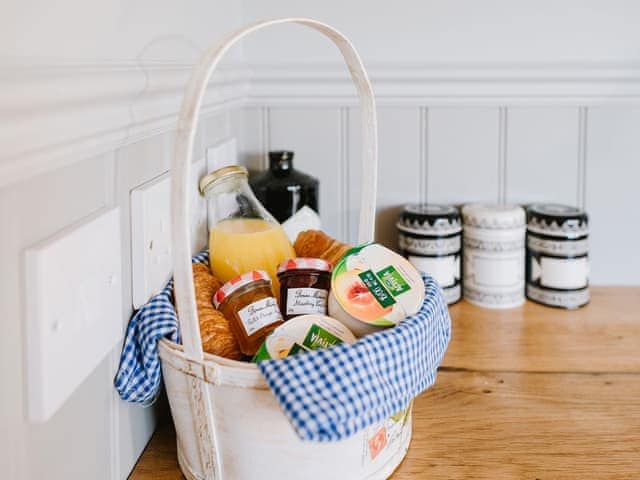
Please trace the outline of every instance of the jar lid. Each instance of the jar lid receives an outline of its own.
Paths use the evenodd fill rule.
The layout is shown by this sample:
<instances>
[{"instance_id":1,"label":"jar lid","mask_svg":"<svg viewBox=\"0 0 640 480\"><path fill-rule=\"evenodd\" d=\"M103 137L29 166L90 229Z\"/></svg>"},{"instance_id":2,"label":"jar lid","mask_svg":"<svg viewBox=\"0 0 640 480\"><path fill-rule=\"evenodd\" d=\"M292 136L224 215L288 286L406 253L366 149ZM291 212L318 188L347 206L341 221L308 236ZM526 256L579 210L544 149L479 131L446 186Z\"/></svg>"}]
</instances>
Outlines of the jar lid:
<instances>
[{"instance_id":1,"label":"jar lid","mask_svg":"<svg viewBox=\"0 0 640 480\"><path fill-rule=\"evenodd\" d=\"M474 227L494 230L501 229L508 229L524 227L525 223L525 212L523 208L517 205L481 204L482 203L465 205L462 209L462 214L464 225Z\"/></svg>"},{"instance_id":2,"label":"jar lid","mask_svg":"<svg viewBox=\"0 0 640 480\"><path fill-rule=\"evenodd\" d=\"M527 211L528 229L538 233L555 236L580 236L588 234L588 215L584 210L570 206L558 204L534 204L527 207Z\"/></svg>"},{"instance_id":3,"label":"jar lid","mask_svg":"<svg viewBox=\"0 0 640 480\"><path fill-rule=\"evenodd\" d=\"M232 279L225 283L214 295L213 302L216 308L230 295L242 287L256 281L263 281L272 282L269 276L265 271L259 270L255 270L253 271L247 272Z\"/></svg>"},{"instance_id":4,"label":"jar lid","mask_svg":"<svg viewBox=\"0 0 640 480\"><path fill-rule=\"evenodd\" d=\"M410 204L405 206L403 210L400 214L396 225L399 230L406 232L419 234L442 235L447 235L461 232L461 218L458 208L452 205L424 204Z\"/></svg>"},{"instance_id":5,"label":"jar lid","mask_svg":"<svg viewBox=\"0 0 640 480\"><path fill-rule=\"evenodd\" d=\"M292 270L300 270L304 269L309 270L317 270L331 272L333 268L332 264L322 259L316 258L310 258L300 257L298 258L294 258L288 259L279 264L277 271L278 274Z\"/></svg>"},{"instance_id":6,"label":"jar lid","mask_svg":"<svg viewBox=\"0 0 640 480\"><path fill-rule=\"evenodd\" d=\"M209 173L200 179L199 186L199 191L203 196L206 188L212 183L225 178L235 175L240 174L248 177L248 170L244 166L236 165L231 165L216 170Z\"/></svg>"}]
</instances>

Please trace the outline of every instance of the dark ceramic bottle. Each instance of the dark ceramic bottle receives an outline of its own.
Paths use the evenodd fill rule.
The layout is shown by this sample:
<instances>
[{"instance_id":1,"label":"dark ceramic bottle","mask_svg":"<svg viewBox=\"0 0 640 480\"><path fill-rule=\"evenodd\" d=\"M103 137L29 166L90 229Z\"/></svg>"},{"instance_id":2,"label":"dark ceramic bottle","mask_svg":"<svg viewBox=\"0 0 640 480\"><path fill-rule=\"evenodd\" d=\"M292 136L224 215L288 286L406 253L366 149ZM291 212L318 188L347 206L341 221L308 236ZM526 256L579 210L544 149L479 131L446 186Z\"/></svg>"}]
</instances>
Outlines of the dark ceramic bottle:
<instances>
[{"instance_id":1,"label":"dark ceramic bottle","mask_svg":"<svg viewBox=\"0 0 640 480\"><path fill-rule=\"evenodd\" d=\"M251 187L259 200L276 219L281 223L285 221L305 205L318 212L318 180L293 168L294 151L269 151L269 169L253 176L250 180Z\"/></svg>"}]
</instances>

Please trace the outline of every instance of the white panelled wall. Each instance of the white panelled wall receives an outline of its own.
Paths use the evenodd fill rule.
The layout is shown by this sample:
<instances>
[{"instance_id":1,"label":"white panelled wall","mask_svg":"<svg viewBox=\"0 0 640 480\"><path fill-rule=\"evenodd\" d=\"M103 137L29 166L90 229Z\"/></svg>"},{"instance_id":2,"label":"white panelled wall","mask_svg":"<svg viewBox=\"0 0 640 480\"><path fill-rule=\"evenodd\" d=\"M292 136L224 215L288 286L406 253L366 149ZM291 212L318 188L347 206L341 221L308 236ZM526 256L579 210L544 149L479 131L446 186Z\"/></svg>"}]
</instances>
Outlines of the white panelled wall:
<instances>
[{"instance_id":1,"label":"white panelled wall","mask_svg":"<svg viewBox=\"0 0 640 480\"><path fill-rule=\"evenodd\" d=\"M121 401L112 385L121 351L121 341L51 417L44 423L31 423L27 416L25 303L31 300L29 285L24 286L24 250L106 207L119 207L122 255L122 314L109 320L125 327L132 315L131 236L130 191L167 171L173 150L173 132L182 95L193 63L208 44L242 22L240 2L225 0L194 0L187 6L166 0L141 0L134 2L115 0L64 0L53 4L45 1L9 2L0 19L0 314L2 329L0 345L0 477L9 480L36 479L59 480L83 479L112 480L127 478L155 427L157 408L144 408ZM205 147L231 135L241 137L238 110L245 87L238 69L228 65L218 77L205 101L194 151L195 161L204 156ZM88 245L78 256L100 255ZM234 49L229 56L237 65L242 49Z\"/></svg>"},{"instance_id":2,"label":"white panelled wall","mask_svg":"<svg viewBox=\"0 0 640 480\"><path fill-rule=\"evenodd\" d=\"M640 202L637 180L640 176L640 162L635 161L640 155L640 107L535 106L459 106L391 106L383 101L379 110L379 169L377 239L394 248L396 244L395 219L404 204L421 201L460 204L477 201L518 203L553 202L583 207L590 213L592 284L640 284L640 256L637 252L637 240L640 236L640 218L635 208ZM260 158L265 148L296 150L295 166L319 178L321 183L320 204L321 216L328 232L350 242L355 242L359 197L360 145L358 108L348 105L330 107L300 102L297 106L247 107L244 115L252 125L262 122L261 128L268 138L264 145L250 148L254 158Z\"/></svg>"},{"instance_id":3,"label":"white panelled wall","mask_svg":"<svg viewBox=\"0 0 640 480\"><path fill-rule=\"evenodd\" d=\"M352 39L370 73L379 102L379 137L378 240L395 245L395 218L404 203L422 201L460 203L471 201L512 202L550 201L584 206L591 217L592 282L598 284L640 284L639 223L640 133L640 4L631 0L570 0L566 2L511 0L399 0L395 2L337 2L195 0L191 2L100 0L35 1L10 4L0 21L0 315L3 319L0 340L0 471L5 479L125 479L155 427L155 411L121 402L112 385L120 350L119 344L47 423L31 424L25 414L25 303L31 298L24 283L24 250L105 207L120 207L123 259L122 315L112 320L126 325L132 313L130 191L168 170L177 110L194 59L225 32L249 21L278 16L311 16L335 25ZM321 215L328 232L353 243L358 215L360 130L357 101L337 51L323 38L298 26L282 26L251 38L230 53L230 61L215 78L203 107L203 119L196 140L195 160L203 156L205 147L231 135L237 137L241 161L253 168L264 168L268 149L294 149L296 167L321 179Z\"/></svg>"}]
</instances>

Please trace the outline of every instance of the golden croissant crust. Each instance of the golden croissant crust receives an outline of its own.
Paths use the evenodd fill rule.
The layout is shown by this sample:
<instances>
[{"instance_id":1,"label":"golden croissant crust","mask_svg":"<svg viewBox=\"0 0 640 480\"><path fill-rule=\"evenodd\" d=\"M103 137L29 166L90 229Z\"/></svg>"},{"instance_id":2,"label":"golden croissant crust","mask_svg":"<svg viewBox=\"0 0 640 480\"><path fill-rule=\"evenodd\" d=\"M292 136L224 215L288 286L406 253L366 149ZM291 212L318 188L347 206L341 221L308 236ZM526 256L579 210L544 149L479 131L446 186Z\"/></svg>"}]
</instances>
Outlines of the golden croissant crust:
<instances>
[{"instance_id":1,"label":"golden croissant crust","mask_svg":"<svg viewBox=\"0 0 640 480\"><path fill-rule=\"evenodd\" d=\"M328 261L335 266L338 262L351 247L332 238L321 231L317 230L308 230L300 233L296 239L294 245L294 249L298 257L305 257L320 258Z\"/></svg>"},{"instance_id":2,"label":"golden croissant crust","mask_svg":"<svg viewBox=\"0 0 640 480\"><path fill-rule=\"evenodd\" d=\"M203 350L208 353L236 360L241 360L245 358L241 352L237 341L230 328L229 322L220 311L216 310L212 303L215 292L221 287L221 283L216 277L212 275L207 265L195 263L193 267L193 272L196 300Z\"/></svg>"}]
</instances>

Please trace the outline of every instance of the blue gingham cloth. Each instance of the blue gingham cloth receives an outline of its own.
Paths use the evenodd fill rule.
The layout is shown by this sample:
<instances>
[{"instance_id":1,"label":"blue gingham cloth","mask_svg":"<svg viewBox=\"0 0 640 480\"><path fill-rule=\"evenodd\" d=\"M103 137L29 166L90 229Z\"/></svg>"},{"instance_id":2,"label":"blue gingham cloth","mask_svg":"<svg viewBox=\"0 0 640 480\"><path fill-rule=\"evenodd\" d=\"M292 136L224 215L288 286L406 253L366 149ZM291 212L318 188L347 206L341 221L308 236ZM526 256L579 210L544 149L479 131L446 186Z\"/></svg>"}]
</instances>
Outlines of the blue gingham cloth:
<instances>
[{"instance_id":1,"label":"blue gingham cloth","mask_svg":"<svg viewBox=\"0 0 640 480\"><path fill-rule=\"evenodd\" d=\"M425 287L425 300L419 312L399 323L396 327L365 336L353 344L341 344L326 350L319 350L278 360L263 361L258 366L296 432L303 440L326 441L341 440L408 407L413 398L434 383L438 366L441 362L450 339L451 325L448 309L441 290L431 277L423 275ZM128 401L148 405L155 399L160 387L160 366L157 343L161 338L166 337L175 342L180 342L177 318L172 300L172 281L165 289L139 310L129 323L115 385L121 397ZM208 263L207 253L194 257L194 262Z\"/></svg>"},{"instance_id":2,"label":"blue gingham cloth","mask_svg":"<svg viewBox=\"0 0 640 480\"><path fill-rule=\"evenodd\" d=\"M324 441L341 440L408 407L413 398L435 382L437 369L442 360L451 336L451 323L447 305L441 290L431 276L423 275L426 297L421 309L418 313L401 321L396 327L362 337L354 344L339 344L327 350L319 350L278 360L268 360L260 363L259 367L299 437L305 440Z\"/></svg>"},{"instance_id":3,"label":"blue gingham cloth","mask_svg":"<svg viewBox=\"0 0 640 480\"><path fill-rule=\"evenodd\" d=\"M160 390L161 382L161 371L158 350L158 341L164 337L176 343L181 343L178 321L173 301L173 280L171 280L163 290L137 311L128 324L118 370L114 381L115 387L123 400L148 406L154 402ZM191 258L194 263L203 263L208 264L208 252L203 252Z\"/></svg>"}]
</instances>

